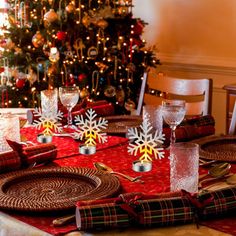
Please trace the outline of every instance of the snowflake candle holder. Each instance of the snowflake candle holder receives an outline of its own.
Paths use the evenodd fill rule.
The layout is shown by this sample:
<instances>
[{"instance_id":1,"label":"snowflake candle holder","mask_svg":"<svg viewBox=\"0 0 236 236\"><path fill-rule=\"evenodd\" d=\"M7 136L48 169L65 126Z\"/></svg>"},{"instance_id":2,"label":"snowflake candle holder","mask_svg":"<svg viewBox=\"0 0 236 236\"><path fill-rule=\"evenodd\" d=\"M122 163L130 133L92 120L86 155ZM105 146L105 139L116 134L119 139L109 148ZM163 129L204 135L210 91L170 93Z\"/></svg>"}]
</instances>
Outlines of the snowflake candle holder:
<instances>
[{"instance_id":1,"label":"snowflake candle holder","mask_svg":"<svg viewBox=\"0 0 236 236\"><path fill-rule=\"evenodd\" d=\"M52 137L54 132L58 132L58 133L62 132L62 125L57 121L62 119L63 114L59 111L55 114L49 111L47 112L42 112L42 110L35 107L34 114L40 118L34 122L33 124L37 129L42 130L42 133L37 136L37 141L41 143L47 143L52 142Z\"/></svg>"},{"instance_id":2,"label":"snowflake candle holder","mask_svg":"<svg viewBox=\"0 0 236 236\"><path fill-rule=\"evenodd\" d=\"M82 154L94 154L96 151L96 140L98 140L98 142L103 143L107 141L107 137L106 133L101 133L102 129L106 128L108 124L108 121L101 117L97 120L95 119L97 115L93 109L89 109L86 113L86 118L85 118L81 115L75 117L75 122L78 127L78 131L77 129L73 136L77 139L81 140L86 139L85 144L84 146L80 146L78 151Z\"/></svg>"},{"instance_id":3,"label":"snowflake candle holder","mask_svg":"<svg viewBox=\"0 0 236 236\"><path fill-rule=\"evenodd\" d=\"M153 131L153 128L149 121L148 116L144 116L143 121L140 127L140 133L137 128L132 128L128 129L128 136L131 141L129 144L128 148L128 152L131 154L136 156L137 154L141 155L139 159L139 160L134 161L132 166L133 170L139 172L143 172L150 171L152 168L152 158L153 154L156 159L159 158L159 159L164 158L164 152L162 147L159 147L163 144L164 136L161 132L157 131L153 134L152 129ZM133 141L134 143L131 142Z\"/></svg>"}]
</instances>

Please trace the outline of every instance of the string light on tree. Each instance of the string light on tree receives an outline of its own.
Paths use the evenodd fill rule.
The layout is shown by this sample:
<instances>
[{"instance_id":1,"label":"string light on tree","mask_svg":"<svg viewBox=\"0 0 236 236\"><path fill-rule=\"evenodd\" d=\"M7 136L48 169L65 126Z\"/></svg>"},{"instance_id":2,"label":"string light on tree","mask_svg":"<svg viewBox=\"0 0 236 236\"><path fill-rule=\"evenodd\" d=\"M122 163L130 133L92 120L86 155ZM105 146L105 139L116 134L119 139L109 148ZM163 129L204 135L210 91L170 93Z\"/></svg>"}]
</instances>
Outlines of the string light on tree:
<instances>
[{"instance_id":1,"label":"string light on tree","mask_svg":"<svg viewBox=\"0 0 236 236\"><path fill-rule=\"evenodd\" d=\"M94 71L99 71L98 85L96 91L90 93L91 99L96 100L101 99L105 99L114 104L116 113L125 114L129 112L124 105L126 101L133 101L136 105L142 75L148 66L155 66L159 62L153 52L149 49L145 54L144 49L145 41L142 41L141 36L145 23L140 19L134 18L132 14L132 0L120 1L122 0L99 0L57 1L47 0L41 1L37 0L29 1L25 4L14 0L8 0L9 6L10 30L8 36L11 40L12 44L4 47L4 53L9 59L10 66L14 66L18 72L24 72L31 68L37 75L37 79L32 83L27 76L24 87L15 93L8 87L9 95L12 101L12 106L17 106L18 101L21 106L32 107L33 91L30 89L35 86L37 95L42 90L47 89L47 85L53 83L53 87L58 87L64 84L68 84L71 79L69 75L73 75L74 79L74 83L82 89L87 87L92 88L92 75ZM116 100L116 96L110 97L106 96L106 90L107 86L111 86L117 90L121 84L125 93L125 102L120 102ZM135 64L135 71L127 70L129 63ZM37 60L38 57L43 58L41 62L44 66L38 69L39 64ZM76 78L81 74L85 74L86 78L82 81ZM11 79L15 83L17 78L13 75ZM23 100L27 94L28 100Z\"/></svg>"}]
</instances>

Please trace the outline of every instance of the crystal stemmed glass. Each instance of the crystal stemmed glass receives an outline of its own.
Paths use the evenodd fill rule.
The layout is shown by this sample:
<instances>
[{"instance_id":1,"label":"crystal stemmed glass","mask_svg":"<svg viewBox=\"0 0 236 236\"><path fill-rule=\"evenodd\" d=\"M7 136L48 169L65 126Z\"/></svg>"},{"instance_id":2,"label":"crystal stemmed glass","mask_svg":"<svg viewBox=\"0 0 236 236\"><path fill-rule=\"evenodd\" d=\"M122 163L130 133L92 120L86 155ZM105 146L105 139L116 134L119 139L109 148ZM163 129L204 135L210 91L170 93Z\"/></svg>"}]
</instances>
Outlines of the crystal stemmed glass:
<instances>
[{"instance_id":1,"label":"crystal stemmed glass","mask_svg":"<svg viewBox=\"0 0 236 236\"><path fill-rule=\"evenodd\" d=\"M171 133L170 142L171 144L175 143L176 139L175 132L177 126L181 123L184 118L186 112L185 105L185 101L183 100L166 100L162 102L162 115L165 122L169 125L171 129Z\"/></svg>"},{"instance_id":2,"label":"crystal stemmed glass","mask_svg":"<svg viewBox=\"0 0 236 236\"><path fill-rule=\"evenodd\" d=\"M59 88L59 97L62 104L66 107L68 111L67 124L65 127L68 128L75 128L75 127L72 123L72 116L71 112L73 108L77 103L79 99L79 88L74 86L64 86Z\"/></svg>"}]
</instances>

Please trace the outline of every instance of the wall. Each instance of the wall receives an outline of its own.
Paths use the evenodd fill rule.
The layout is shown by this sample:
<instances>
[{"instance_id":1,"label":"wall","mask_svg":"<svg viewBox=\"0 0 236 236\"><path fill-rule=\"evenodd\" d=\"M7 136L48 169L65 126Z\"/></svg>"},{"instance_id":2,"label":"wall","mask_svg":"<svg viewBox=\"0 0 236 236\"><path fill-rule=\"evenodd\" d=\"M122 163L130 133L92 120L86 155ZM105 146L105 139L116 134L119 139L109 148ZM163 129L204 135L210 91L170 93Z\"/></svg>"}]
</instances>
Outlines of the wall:
<instances>
[{"instance_id":1,"label":"wall","mask_svg":"<svg viewBox=\"0 0 236 236\"><path fill-rule=\"evenodd\" d=\"M147 45L156 45L158 49L157 55L160 59L162 63L159 70L170 75L191 78L199 78L204 77L213 79L213 109L212 113L216 120L216 129L217 133L224 133L225 129L226 91L222 89L225 84L236 83L236 0L140 0L134 0L134 16L139 17L148 23L143 34L143 38L147 40Z\"/></svg>"}]
</instances>

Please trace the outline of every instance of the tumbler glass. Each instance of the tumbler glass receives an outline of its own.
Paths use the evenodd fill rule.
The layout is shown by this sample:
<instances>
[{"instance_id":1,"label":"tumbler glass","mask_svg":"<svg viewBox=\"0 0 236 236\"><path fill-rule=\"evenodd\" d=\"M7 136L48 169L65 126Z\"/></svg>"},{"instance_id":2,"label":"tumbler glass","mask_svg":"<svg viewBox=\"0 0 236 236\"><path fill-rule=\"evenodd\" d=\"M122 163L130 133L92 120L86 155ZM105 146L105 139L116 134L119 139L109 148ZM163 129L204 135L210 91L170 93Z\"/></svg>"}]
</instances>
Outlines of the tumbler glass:
<instances>
[{"instance_id":1,"label":"tumbler glass","mask_svg":"<svg viewBox=\"0 0 236 236\"><path fill-rule=\"evenodd\" d=\"M147 115L147 119L148 117L150 123L154 130L162 133L163 127L162 107L158 105L147 105L143 106L143 119L145 115L146 117Z\"/></svg>"},{"instance_id":2,"label":"tumbler glass","mask_svg":"<svg viewBox=\"0 0 236 236\"><path fill-rule=\"evenodd\" d=\"M19 142L21 141L20 136L20 126L19 117L13 114L7 113L0 116L0 131L1 129L0 136L0 152L3 152L12 150L8 144L6 140L7 139L12 141Z\"/></svg>"},{"instance_id":3,"label":"tumbler glass","mask_svg":"<svg viewBox=\"0 0 236 236\"><path fill-rule=\"evenodd\" d=\"M51 112L50 113L52 117L56 117L57 116L58 108L58 89L54 89L52 90L45 90L41 91L41 102L42 114Z\"/></svg>"},{"instance_id":4,"label":"tumbler glass","mask_svg":"<svg viewBox=\"0 0 236 236\"><path fill-rule=\"evenodd\" d=\"M170 145L170 190L173 191L177 191L183 189L189 192L194 193L198 192L199 160L199 145L194 143L174 143Z\"/></svg>"}]
</instances>

